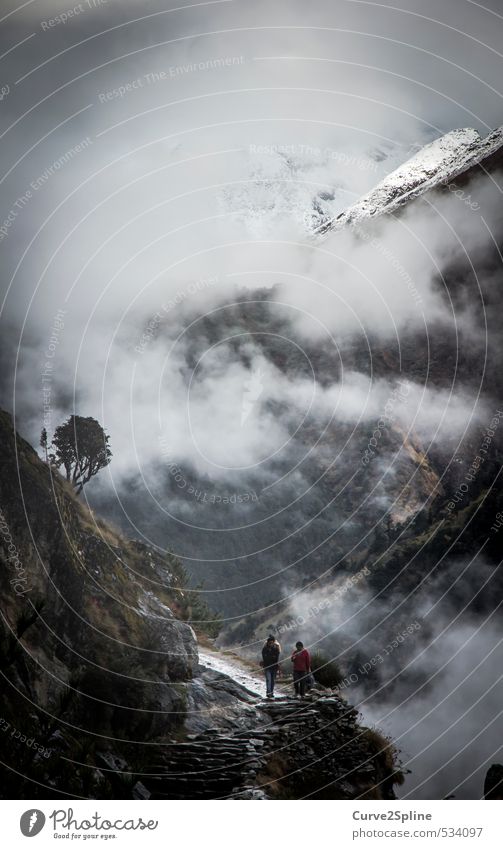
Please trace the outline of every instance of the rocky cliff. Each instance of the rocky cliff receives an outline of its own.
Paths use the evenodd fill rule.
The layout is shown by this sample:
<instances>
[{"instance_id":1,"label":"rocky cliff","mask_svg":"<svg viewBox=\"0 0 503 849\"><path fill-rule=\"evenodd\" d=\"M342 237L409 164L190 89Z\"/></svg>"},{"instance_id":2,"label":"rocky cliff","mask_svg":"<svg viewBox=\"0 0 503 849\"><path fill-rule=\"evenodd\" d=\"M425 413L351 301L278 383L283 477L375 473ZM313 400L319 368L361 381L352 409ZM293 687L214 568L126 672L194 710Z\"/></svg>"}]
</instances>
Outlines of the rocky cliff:
<instances>
[{"instance_id":1,"label":"rocky cliff","mask_svg":"<svg viewBox=\"0 0 503 849\"><path fill-rule=\"evenodd\" d=\"M0 794L4 798L153 798L297 798L312 794L320 798L393 797L392 783L399 779L390 742L357 724L356 711L333 693L320 691L310 703L300 704L285 695L275 704L261 700L259 681L246 686L235 679L233 667L212 669L209 659L199 662L197 638L189 623L190 595L183 587L184 574L177 560L138 542L126 540L93 515L75 496L61 476L40 460L31 446L16 434L10 415L0 413L0 503L0 668L3 684L0 725L3 767Z\"/></svg>"}]
</instances>

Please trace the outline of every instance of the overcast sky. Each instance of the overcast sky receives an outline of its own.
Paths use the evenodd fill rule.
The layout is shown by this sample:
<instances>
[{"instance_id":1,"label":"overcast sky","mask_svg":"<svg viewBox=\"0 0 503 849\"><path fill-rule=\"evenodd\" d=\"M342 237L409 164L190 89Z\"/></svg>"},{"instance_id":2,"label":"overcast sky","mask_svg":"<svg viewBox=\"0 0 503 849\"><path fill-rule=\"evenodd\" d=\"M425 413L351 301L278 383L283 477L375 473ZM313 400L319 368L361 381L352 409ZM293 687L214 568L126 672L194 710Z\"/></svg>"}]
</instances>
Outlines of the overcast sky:
<instances>
[{"instance_id":1,"label":"overcast sky","mask_svg":"<svg viewBox=\"0 0 503 849\"><path fill-rule=\"evenodd\" d=\"M65 305L73 342L81 336L84 324L127 309L148 315L168 287L212 269L221 275L234 268L232 250L217 255L214 248L226 238L297 237L303 210L314 192L338 186L347 202L367 190L417 145L455 127L473 125L483 134L502 122L500 52L503 20L495 8L464 0L398 2L394 7L360 0L270 2L231 0L182 5L126 0L88 0L78 4L36 1L3 4L1 43L3 99L0 103L1 137L1 220L9 219L2 243L2 289L11 285L2 318L32 336L50 336L52 316ZM288 161L262 152L270 145L284 145L293 151ZM275 183L258 196L254 178ZM159 242L168 231L183 225L175 236Z\"/></svg>"}]
</instances>

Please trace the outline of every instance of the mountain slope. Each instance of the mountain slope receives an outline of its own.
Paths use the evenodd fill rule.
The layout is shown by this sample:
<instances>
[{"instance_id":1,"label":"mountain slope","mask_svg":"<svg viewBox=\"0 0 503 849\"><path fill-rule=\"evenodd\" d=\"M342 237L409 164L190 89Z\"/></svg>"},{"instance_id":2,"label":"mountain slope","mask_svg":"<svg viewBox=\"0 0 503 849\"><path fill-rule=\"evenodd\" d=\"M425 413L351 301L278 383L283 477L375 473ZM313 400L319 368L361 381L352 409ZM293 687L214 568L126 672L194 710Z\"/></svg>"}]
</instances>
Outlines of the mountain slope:
<instances>
[{"instance_id":1,"label":"mountain slope","mask_svg":"<svg viewBox=\"0 0 503 849\"><path fill-rule=\"evenodd\" d=\"M199 659L195 632L182 618L189 616L191 594L182 588L184 575L177 561L135 541L128 541L88 511L57 472L41 461L32 447L15 433L11 417L0 411L0 670L4 684L0 701L2 740L0 798L249 798L301 798L311 792L321 798L394 798L393 784L400 780L393 744L358 723L356 710L330 691L318 693L316 702L301 706L287 695L275 706L261 700L261 681L215 653Z\"/></svg>"}]
</instances>

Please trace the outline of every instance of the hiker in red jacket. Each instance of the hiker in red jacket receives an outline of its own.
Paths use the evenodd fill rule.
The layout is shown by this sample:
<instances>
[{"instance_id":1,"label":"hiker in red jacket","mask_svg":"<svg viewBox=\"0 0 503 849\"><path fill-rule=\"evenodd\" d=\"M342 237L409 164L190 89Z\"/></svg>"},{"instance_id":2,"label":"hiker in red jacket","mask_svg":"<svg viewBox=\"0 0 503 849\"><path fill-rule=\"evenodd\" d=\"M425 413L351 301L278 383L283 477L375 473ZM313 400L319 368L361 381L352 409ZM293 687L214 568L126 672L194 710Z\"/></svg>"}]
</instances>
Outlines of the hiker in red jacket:
<instances>
[{"instance_id":1,"label":"hiker in red jacket","mask_svg":"<svg viewBox=\"0 0 503 849\"><path fill-rule=\"evenodd\" d=\"M296 698L304 698L306 690L306 685L311 669L311 661L309 652L304 647L303 643L299 641L296 644L296 648L293 652L291 658L293 665L293 678Z\"/></svg>"}]
</instances>

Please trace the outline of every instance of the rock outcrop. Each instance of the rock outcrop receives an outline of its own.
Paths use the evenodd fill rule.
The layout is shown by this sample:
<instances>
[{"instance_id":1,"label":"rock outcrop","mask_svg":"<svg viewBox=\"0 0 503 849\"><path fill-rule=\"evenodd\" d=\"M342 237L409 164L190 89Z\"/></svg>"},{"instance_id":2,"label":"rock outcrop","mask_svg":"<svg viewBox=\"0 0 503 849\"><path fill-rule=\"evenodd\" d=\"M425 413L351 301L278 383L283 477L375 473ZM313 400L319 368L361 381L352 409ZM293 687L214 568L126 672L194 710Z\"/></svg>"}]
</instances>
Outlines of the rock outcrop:
<instances>
[{"instance_id":1,"label":"rock outcrop","mask_svg":"<svg viewBox=\"0 0 503 849\"><path fill-rule=\"evenodd\" d=\"M101 523L76 499L66 482L39 459L35 451L14 432L11 418L2 412L0 422L1 445L0 504L3 532L0 536L0 601L3 614L0 639L2 669L11 689L10 697L20 701L30 700L50 715L58 714L61 701L66 703L65 718L69 722L85 717L90 725L108 730L139 725L146 733L145 717L153 730L157 713L176 708L175 690L165 684L189 679L197 662L197 643L191 627L174 616L172 609L183 604L183 591L168 589L178 583L177 563L162 557L146 546L125 540Z\"/></svg>"}]
</instances>

